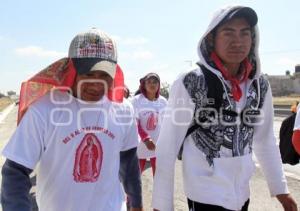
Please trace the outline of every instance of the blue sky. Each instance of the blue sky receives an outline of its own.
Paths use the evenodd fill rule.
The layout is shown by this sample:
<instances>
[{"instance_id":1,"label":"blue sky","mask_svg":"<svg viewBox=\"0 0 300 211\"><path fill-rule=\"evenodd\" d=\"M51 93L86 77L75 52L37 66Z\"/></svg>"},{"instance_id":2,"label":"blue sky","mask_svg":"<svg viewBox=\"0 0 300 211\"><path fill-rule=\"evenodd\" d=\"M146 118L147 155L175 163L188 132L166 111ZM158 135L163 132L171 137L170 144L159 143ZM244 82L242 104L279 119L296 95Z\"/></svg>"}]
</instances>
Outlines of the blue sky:
<instances>
[{"instance_id":1,"label":"blue sky","mask_svg":"<svg viewBox=\"0 0 300 211\"><path fill-rule=\"evenodd\" d=\"M0 92L5 93L9 90L19 91L20 83L58 59L67 56L68 48L71 40L78 33L94 27L100 28L114 37L117 43L118 51L118 60L125 74L125 82L133 92L138 86L139 78L150 72L157 72L161 77L163 82L171 83L180 73L190 69L190 60L194 63L198 60L196 47L199 39L209 23L212 13L220 7L230 4L240 4L250 6L255 9L259 17L260 41L260 53L262 65L262 71L270 75L282 75L287 69L294 73L294 66L300 63L300 16L299 12L300 0L246 1L237 1L213 0L209 1L195 0L188 0L184 1L174 0L165 1L161 0L128 0L94 1L90 0L70 1L53 0L49 1L33 0L21 1L9 0L0 0L1 5L0 22Z\"/></svg>"}]
</instances>

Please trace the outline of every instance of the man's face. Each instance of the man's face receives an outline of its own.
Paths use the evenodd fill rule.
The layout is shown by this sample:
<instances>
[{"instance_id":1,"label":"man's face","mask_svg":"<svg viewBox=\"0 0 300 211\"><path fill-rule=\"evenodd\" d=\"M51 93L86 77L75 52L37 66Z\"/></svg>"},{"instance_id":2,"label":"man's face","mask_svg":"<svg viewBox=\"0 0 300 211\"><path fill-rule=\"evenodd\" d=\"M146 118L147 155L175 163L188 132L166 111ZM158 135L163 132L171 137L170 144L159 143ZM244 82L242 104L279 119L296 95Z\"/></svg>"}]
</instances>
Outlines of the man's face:
<instances>
[{"instance_id":1,"label":"man's face","mask_svg":"<svg viewBox=\"0 0 300 211\"><path fill-rule=\"evenodd\" d=\"M91 101L93 102L98 101L106 94L108 90L111 86L113 80L110 75L102 71L92 71L86 74L77 75L75 82L72 88L73 94L76 97L85 101Z\"/></svg>"},{"instance_id":2,"label":"man's face","mask_svg":"<svg viewBox=\"0 0 300 211\"><path fill-rule=\"evenodd\" d=\"M225 64L238 64L242 62L248 55L250 51L252 42L251 31L250 26L244 18L236 18L229 21L222 25L217 29L215 38L214 42L215 52Z\"/></svg>"}]
</instances>

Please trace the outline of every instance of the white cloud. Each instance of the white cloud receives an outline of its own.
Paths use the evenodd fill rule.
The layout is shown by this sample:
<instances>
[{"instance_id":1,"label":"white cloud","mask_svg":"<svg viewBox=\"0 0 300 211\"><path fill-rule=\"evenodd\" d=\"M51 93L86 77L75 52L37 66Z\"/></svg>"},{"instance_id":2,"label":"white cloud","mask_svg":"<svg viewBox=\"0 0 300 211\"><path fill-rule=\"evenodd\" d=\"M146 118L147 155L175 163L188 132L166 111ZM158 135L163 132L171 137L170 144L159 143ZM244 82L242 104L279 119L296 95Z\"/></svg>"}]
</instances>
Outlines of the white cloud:
<instances>
[{"instance_id":1,"label":"white cloud","mask_svg":"<svg viewBox=\"0 0 300 211\"><path fill-rule=\"evenodd\" d=\"M154 56L152 52L145 50L138 50L140 51L129 52L125 52L121 51L119 55L119 61L124 60L122 61L131 60L151 60Z\"/></svg>"},{"instance_id":2,"label":"white cloud","mask_svg":"<svg viewBox=\"0 0 300 211\"><path fill-rule=\"evenodd\" d=\"M125 82L132 92L133 92L138 89L139 81L140 78L144 76L150 72L154 72L158 74L160 76L162 84L163 83L168 83L170 86L178 76L184 72L188 71L191 67L186 63L182 62L176 62L172 63L161 63L153 64L150 66L144 68L140 68L140 66L138 65L132 68L128 67L124 64L123 69L125 72Z\"/></svg>"},{"instance_id":3,"label":"white cloud","mask_svg":"<svg viewBox=\"0 0 300 211\"><path fill-rule=\"evenodd\" d=\"M183 62L181 63L167 64L163 64L156 66L154 66L150 68L145 71L145 74L150 72L154 72L158 74L159 74L160 78L161 78L161 82L167 82L168 84L172 84L175 79L182 73L192 69L195 67L190 67Z\"/></svg>"},{"instance_id":4,"label":"white cloud","mask_svg":"<svg viewBox=\"0 0 300 211\"><path fill-rule=\"evenodd\" d=\"M113 35L111 36L112 38L115 42L119 42L121 39L121 37L117 35Z\"/></svg>"},{"instance_id":5,"label":"white cloud","mask_svg":"<svg viewBox=\"0 0 300 211\"><path fill-rule=\"evenodd\" d=\"M280 58L277 63L280 65L289 66L294 66L300 62L295 59L288 58L284 57L285 58Z\"/></svg>"},{"instance_id":6,"label":"white cloud","mask_svg":"<svg viewBox=\"0 0 300 211\"><path fill-rule=\"evenodd\" d=\"M36 46L27 46L29 47L19 48L15 49L16 54L20 56L27 56L44 57L52 57L50 58L57 57L63 57L67 55L66 53L62 52L47 50L44 49L40 47Z\"/></svg>"},{"instance_id":7,"label":"white cloud","mask_svg":"<svg viewBox=\"0 0 300 211\"><path fill-rule=\"evenodd\" d=\"M4 37L0 35L0 41L4 40Z\"/></svg>"},{"instance_id":8,"label":"white cloud","mask_svg":"<svg viewBox=\"0 0 300 211\"><path fill-rule=\"evenodd\" d=\"M138 37L136 38L127 38L123 40L121 40L122 44L127 45L143 45L147 43L148 41L149 40L143 37Z\"/></svg>"},{"instance_id":9,"label":"white cloud","mask_svg":"<svg viewBox=\"0 0 300 211\"><path fill-rule=\"evenodd\" d=\"M153 54L149 51L138 51L134 52L132 56L134 58L132 59L139 60L149 60L153 58Z\"/></svg>"},{"instance_id":10,"label":"white cloud","mask_svg":"<svg viewBox=\"0 0 300 211\"><path fill-rule=\"evenodd\" d=\"M120 45L133 46L140 46L145 44L148 43L148 39L144 37L140 36L141 37L135 37L123 38L117 35L113 35L112 38L117 42L117 46L119 43Z\"/></svg>"}]
</instances>

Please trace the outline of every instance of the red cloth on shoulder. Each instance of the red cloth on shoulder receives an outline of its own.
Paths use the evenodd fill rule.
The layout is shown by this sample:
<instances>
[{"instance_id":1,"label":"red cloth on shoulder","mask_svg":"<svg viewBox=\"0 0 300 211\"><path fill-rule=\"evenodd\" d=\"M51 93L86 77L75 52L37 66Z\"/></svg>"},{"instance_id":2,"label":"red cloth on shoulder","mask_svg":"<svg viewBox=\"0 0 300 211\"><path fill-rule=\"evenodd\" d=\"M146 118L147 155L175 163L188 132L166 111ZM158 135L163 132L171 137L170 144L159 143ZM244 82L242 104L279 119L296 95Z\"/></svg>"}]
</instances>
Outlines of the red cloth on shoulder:
<instances>
[{"instance_id":1,"label":"red cloth on shoulder","mask_svg":"<svg viewBox=\"0 0 300 211\"><path fill-rule=\"evenodd\" d=\"M28 80L22 83L20 93L20 100L18 114L18 123L20 122L23 116L30 105L44 95L49 91L54 88L59 89L63 91L68 91L72 87L76 77L77 73L71 58L62 58L45 68ZM124 94L124 77L123 72L119 65L117 65L116 73L113 82L113 86L109 91L107 95L110 100L114 102L122 102Z\"/></svg>"},{"instance_id":2,"label":"red cloth on shoulder","mask_svg":"<svg viewBox=\"0 0 300 211\"><path fill-rule=\"evenodd\" d=\"M22 83L20 93L20 100L18 114L18 124L22 118L29 106L31 104L47 93L50 90L55 87L66 90L73 85L74 81L76 77L76 72L71 59L67 58L63 58L53 63L38 73L28 80Z\"/></svg>"},{"instance_id":3,"label":"red cloth on shoulder","mask_svg":"<svg viewBox=\"0 0 300 211\"><path fill-rule=\"evenodd\" d=\"M296 152L300 155L300 130L296 130L293 132L292 141L293 145Z\"/></svg>"}]
</instances>

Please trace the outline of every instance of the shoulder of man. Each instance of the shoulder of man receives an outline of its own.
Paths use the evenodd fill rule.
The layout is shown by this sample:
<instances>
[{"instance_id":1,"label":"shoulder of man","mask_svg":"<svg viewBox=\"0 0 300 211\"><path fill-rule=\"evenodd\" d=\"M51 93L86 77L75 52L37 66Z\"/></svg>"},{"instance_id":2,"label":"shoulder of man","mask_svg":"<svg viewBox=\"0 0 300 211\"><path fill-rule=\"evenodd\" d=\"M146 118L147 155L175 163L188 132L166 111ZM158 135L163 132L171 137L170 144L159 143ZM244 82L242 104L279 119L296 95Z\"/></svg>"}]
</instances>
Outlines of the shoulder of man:
<instances>
[{"instance_id":1,"label":"shoulder of man","mask_svg":"<svg viewBox=\"0 0 300 211\"><path fill-rule=\"evenodd\" d=\"M128 101L130 100L124 99L123 98L123 102L119 103L120 102L111 102L111 105L113 109L118 111L119 114L119 112L124 113L133 113L133 106L132 102Z\"/></svg>"},{"instance_id":2,"label":"shoulder of man","mask_svg":"<svg viewBox=\"0 0 300 211\"><path fill-rule=\"evenodd\" d=\"M202 96L198 96L199 94L206 95L207 89L207 88L203 71L200 67L197 68L192 70L188 72L182 76L182 81L184 85L184 86L192 99L196 99L204 97Z\"/></svg>"},{"instance_id":3,"label":"shoulder of man","mask_svg":"<svg viewBox=\"0 0 300 211\"><path fill-rule=\"evenodd\" d=\"M261 74L258 78L260 85L267 86L269 86L269 81L267 75L263 74Z\"/></svg>"},{"instance_id":4,"label":"shoulder of man","mask_svg":"<svg viewBox=\"0 0 300 211\"><path fill-rule=\"evenodd\" d=\"M267 76L263 74L261 74L258 78L259 85L260 99L260 107L261 107L266 99L265 98L267 92L270 88L270 86Z\"/></svg>"},{"instance_id":5,"label":"shoulder of man","mask_svg":"<svg viewBox=\"0 0 300 211\"><path fill-rule=\"evenodd\" d=\"M68 94L67 93L56 90L54 91L50 91L38 99L33 103L29 106L29 109L33 109L37 110L41 112L45 112L50 111L51 108L54 108L59 106L66 105L71 101L72 98L73 97Z\"/></svg>"},{"instance_id":6,"label":"shoulder of man","mask_svg":"<svg viewBox=\"0 0 300 211\"><path fill-rule=\"evenodd\" d=\"M164 96L160 95L159 98L159 100L163 102L163 103L167 103L167 100Z\"/></svg>"}]
</instances>

